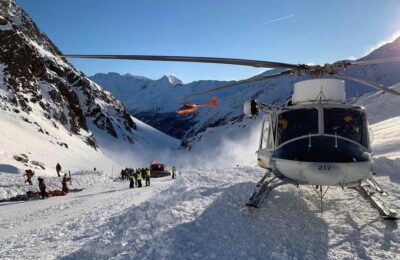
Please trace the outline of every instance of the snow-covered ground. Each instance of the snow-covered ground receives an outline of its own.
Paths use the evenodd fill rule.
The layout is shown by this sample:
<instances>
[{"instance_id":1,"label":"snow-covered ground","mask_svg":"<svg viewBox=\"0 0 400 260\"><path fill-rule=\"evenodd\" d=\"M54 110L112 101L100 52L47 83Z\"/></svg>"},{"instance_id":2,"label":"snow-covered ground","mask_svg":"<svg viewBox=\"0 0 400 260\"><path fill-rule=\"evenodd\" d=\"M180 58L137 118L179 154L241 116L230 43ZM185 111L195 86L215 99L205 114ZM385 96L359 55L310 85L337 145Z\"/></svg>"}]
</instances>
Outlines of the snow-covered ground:
<instances>
[{"instance_id":1,"label":"snow-covered ground","mask_svg":"<svg viewBox=\"0 0 400 260\"><path fill-rule=\"evenodd\" d=\"M102 235L93 239L77 251L68 255L65 259L86 259L115 257L121 259L264 259L272 258L287 259L362 258L397 258L400 248L400 233L395 222L383 221L369 205L353 191L336 188L329 192L325 201L323 214L320 212L319 201L311 188L290 186L282 187L272 193L265 205L259 210L249 209L244 206L250 192L254 186L254 181L262 175L261 171L251 167L240 167L220 170L209 170L201 169L185 172L175 185L157 194L155 198L142 204L138 207L132 207L100 228ZM395 168L377 179L386 187L390 186L391 176L395 174ZM391 189L392 195L389 199L399 199L400 194ZM397 209L400 204L395 201Z\"/></svg>"},{"instance_id":2,"label":"snow-covered ground","mask_svg":"<svg viewBox=\"0 0 400 260\"><path fill-rule=\"evenodd\" d=\"M0 259L51 259L65 256L78 249L98 236L103 236L101 227L106 224L112 219L125 212L128 208L139 207L142 202L149 200L158 193L170 185L170 179L154 180L150 187L139 189L128 189L128 182L116 182L108 176L102 173L86 172L79 175L73 174L73 182L70 188L87 187L83 192L70 193L66 196L49 198L44 201L39 200L24 202L12 202L0 204ZM57 180L61 186L61 180L55 177L46 179L51 189L56 187ZM8 184L16 185L14 180Z\"/></svg>"},{"instance_id":3,"label":"snow-covered ground","mask_svg":"<svg viewBox=\"0 0 400 260\"><path fill-rule=\"evenodd\" d=\"M0 258L5 259L21 258L42 259L62 258L67 259L256 259L276 258L281 259L295 258L299 259L350 258L379 258L396 259L400 251L400 233L395 222L383 221L375 210L353 190L334 188L328 192L324 204L324 213L320 212L319 201L311 187L283 186L274 191L260 210L248 209L244 205L256 182L264 173L259 169L251 167L235 167L222 169L196 169L185 171L174 181L168 178L153 180L150 187L130 190L127 182L115 182L111 179L101 175L90 176L96 180L82 192L40 201L0 204ZM377 170L382 173L376 178L390 194L385 200L391 201L396 209L400 209L400 179L397 175L400 160L378 159ZM74 179L86 178L84 174Z\"/></svg>"}]
</instances>

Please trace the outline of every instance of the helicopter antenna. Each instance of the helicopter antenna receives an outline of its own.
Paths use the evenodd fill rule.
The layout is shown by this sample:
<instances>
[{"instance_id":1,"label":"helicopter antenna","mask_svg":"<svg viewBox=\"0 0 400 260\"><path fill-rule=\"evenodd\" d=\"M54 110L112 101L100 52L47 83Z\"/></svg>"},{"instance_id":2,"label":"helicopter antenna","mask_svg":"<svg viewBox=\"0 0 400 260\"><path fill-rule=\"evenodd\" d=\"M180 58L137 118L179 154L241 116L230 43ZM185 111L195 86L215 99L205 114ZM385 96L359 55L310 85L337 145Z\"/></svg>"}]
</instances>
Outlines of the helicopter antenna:
<instances>
[{"instance_id":1,"label":"helicopter antenna","mask_svg":"<svg viewBox=\"0 0 400 260\"><path fill-rule=\"evenodd\" d=\"M320 91L317 96L315 100L319 100L320 103L322 103L322 101L327 101L327 99L324 93L323 92L323 87L321 83Z\"/></svg>"}]
</instances>

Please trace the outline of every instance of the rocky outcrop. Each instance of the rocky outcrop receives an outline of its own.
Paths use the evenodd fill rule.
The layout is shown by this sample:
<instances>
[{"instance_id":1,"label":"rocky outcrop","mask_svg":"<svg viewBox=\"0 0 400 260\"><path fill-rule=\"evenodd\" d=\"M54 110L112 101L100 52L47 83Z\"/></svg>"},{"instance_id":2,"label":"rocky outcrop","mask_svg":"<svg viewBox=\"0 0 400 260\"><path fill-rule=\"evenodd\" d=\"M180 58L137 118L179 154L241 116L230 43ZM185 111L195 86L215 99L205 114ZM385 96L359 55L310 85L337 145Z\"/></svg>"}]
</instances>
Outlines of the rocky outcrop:
<instances>
[{"instance_id":1,"label":"rocky outcrop","mask_svg":"<svg viewBox=\"0 0 400 260\"><path fill-rule=\"evenodd\" d=\"M62 125L73 134L80 135L91 146L96 147L96 141L91 129L92 125L103 130L115 138L120 138L132 142L132 135L136 127L125 107L113 96L86 77L83 73L77 70L63 58L58 55L62 54L53 43L38 28L25 12L11 0L0 0L0 109L8 110L17 113L22 112L28 115L37 114Z\"/></svg>"}]
</instances>

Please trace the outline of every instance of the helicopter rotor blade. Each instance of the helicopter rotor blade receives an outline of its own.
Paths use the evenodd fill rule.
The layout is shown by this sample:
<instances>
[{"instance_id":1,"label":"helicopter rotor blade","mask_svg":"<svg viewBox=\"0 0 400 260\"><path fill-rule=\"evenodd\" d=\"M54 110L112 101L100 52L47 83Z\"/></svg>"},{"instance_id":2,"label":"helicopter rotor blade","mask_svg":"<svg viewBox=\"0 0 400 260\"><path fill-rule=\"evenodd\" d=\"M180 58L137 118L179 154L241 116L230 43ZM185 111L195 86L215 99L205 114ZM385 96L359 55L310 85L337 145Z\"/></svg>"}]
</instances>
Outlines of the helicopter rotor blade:
<instances>
[{"instance_id":1,"label":"helicopter rotor blade","mask_svg":"<svg viewBox=\"0 0 400 260\"><path fill-rule=\"evenodd\" d=\"M392 63L400 62L400 57L392 57L388 58L385 58L369 60L351 61L351 65L362 65L375 64Z\"/></svg>"},{"instance_id":2,"label":"helicopter rotor blade","mask_svg":"<svg viewBox=\"0 0 400 260\"><path fill-rule=\"evenodd\" d=\"M239 85L245 83L250 83L264 80L268 79L282 76L287 75L289 75L293 73L293 71L289 70L278 73L272 74L271 74L260 77L255 77L243 80L236 81L231 83L225 84L221 86L211 88L185 96L182 98L186 98L194 96L200 95L211 92Z\"/></svg>"},{"instance_id":3,"label":"helicopter rotor blade","mask_svg":"<svg viewBox=\"0 0 400 260\"><path fill-rule=\"evenodd\" d=\"M60 55L66 58L75 58L98 59L109 59L132 60L164 61L187 62L214 63L221 64L238 65L255 67L270 68L290 69L297 70L304 69L307 65L298 64L300 65L284 63L267 61L255 60L242 59L226 58L204 57L180 56L168 56L146 55L106 55L70 54Z\"/></svg>"},{"instance_id":4,"label":"helicopter rotor blade","mask_svg":"<svg viewBox=\"0 0 400 260\"><path fill-rule=\"evenodd\" d=\"M361 79L351 76L339 73L335 73L334 75L340 78L349 80L353 81L369 86L383 91L387 93L393 94L399 96L400 96L400 93L379 83L363 79Z\"/></svg>"},{"instance_id":5,"label":"helicopter rotor blade","mask_svg":"<svg viewBox=\"0 0 400 260\"><path fill-rule=\"evenodd\" d=\"M347 67L355 65L367 65L376 64L395 63L400 62L400 57L392 57L388 58L384 58L368 60L343 60L333 63L334 66L339 67Z\"/></svg>"}]
</instances>

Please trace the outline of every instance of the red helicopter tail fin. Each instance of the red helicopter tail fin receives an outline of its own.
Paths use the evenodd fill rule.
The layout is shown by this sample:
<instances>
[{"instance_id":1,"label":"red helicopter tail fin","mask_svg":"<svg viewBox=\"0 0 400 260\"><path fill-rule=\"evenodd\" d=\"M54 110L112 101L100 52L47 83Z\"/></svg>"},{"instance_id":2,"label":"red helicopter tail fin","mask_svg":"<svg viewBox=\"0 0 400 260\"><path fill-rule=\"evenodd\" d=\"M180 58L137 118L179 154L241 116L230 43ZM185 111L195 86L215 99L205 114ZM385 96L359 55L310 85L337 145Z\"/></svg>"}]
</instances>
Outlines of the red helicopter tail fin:
<instances>
[{"instance_id":1,"label":"red helicopter tail fin","mask_svg":"<svg viewBox=\"0 0 400 260\"><path fill-rule=\"evenodd\" d=\"M219 105L217 104L219 104L216 96L215 96L213 97L212 97L209 103L209 106L214 109Z\"/></svg>"}]
</instances>

